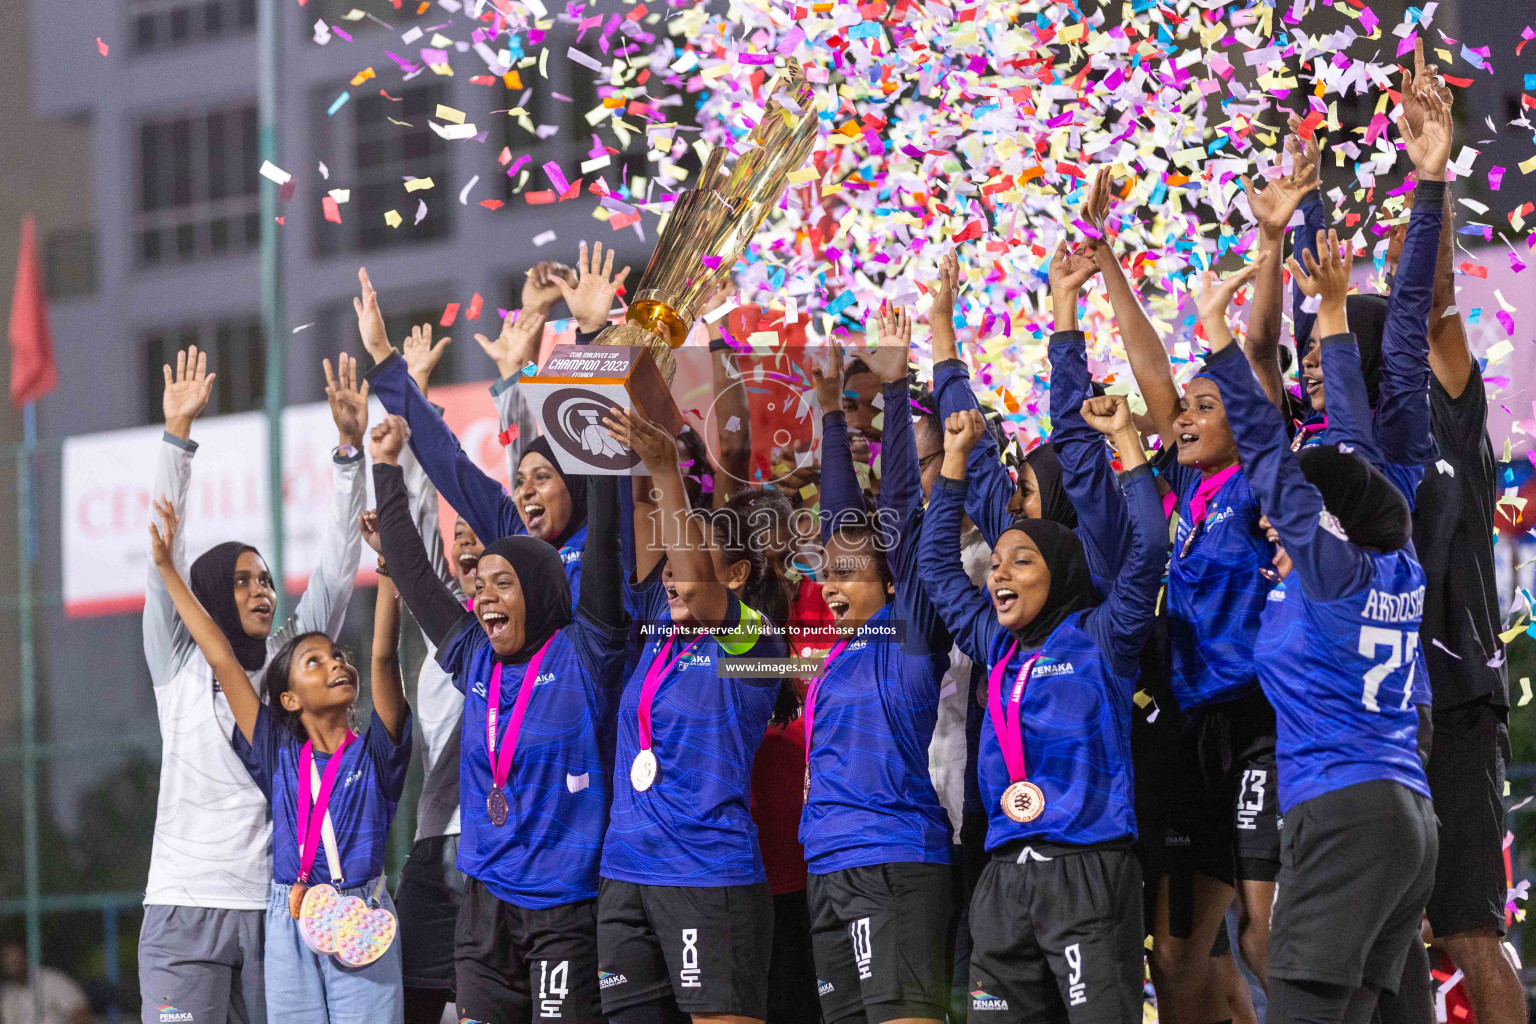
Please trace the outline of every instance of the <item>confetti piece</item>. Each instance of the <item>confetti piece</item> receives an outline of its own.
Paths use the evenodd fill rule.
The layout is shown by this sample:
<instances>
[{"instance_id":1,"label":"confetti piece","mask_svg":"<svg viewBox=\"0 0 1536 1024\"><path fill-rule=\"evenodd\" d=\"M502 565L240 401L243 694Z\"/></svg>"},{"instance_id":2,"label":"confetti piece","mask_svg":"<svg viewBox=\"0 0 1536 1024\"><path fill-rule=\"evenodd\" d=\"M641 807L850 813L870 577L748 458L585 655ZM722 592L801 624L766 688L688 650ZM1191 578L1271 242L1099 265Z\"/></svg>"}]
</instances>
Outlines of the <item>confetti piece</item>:
<instances>
[{"instance_id":1,"label":"confetti piece","mask_svg":"<svg viewBox=\"0 0 1536 1024\"><path fill-rule=\"evenodd\" d=\"M1519 681L1521 692L1517 705L1522 707L1530 703L1533 698L1531 683L1529 677L1521 677Z\"/></svg>"},{"instance_id":2,"label":"confetti piece","mask_svg":"<svg viewBox=\"0 0 1536 1024\"><path fill-rule=\"evenodd\" d=\"M533 244L537 247L542 247L556 240L556 233L551 230L547 230L533 237Z\"/></svg>"},{"instance_id":3,"label":"confetti piece","mask_svg":"<svg viewBox=\"0 0 1536 1024\"><path fill-rule=\"evenodd\" d=\"M349 93L343 92L332 102L327 110L327 115L332 116L346 104L350 97Z\"/></svg>"},{"instance_id":4,"label":"confetti piece","mask_svg":"<svg viewBox=\"0 0 1536 1024\"><path fill-rule=\"evenodd\" d=\"M405 182L405 192L415 192L430 189L434 187L434 183L431 177L424 178L413 178Z\"/></svg>"},{"instance_id":5,"label":"confetti piece","mask_svg":"<svg viewBox=\"0 0 1536 1024\"><path fill-rule=\"evenodd\" d=\"M106 58L109 54L109 45L103 41L101 37L96 37L96 44L100 55Z\"/></svg>"},{"instance_id":6,"label":"confetti piece","mask_svg":"<svg viewBox=\"0 0 1536 1024\"><path fill-rule=\"evenodd\" d=\"M278 167L270 161L264 161L260 168L258 173L262 176L281 186L291 181L292 175Z\"/></svg>"},{"instance_id":7,"label":"confetti piece","mask_svg":"<svg viewBox=\"0 0 1536 1024\"><path fill-rule=\"evenodd\" d=\"M483 299L479 292L474 293L470 302L464 312L465 318L469 320L473 320L478 319L481 313L483 305Z\"/></svg>"},{"instance_id":8,"label":"confetti piece","mask_svg":"<svg viewBox=\"0 0 1536 1024\"><path fill-rule=\"evenodd\" d=\"M387 225L391 228L397 228L402 224L402 219L399 213L395 210L391 209L384 213L384 219Z\"/></svg>"},{"instance_id":9,"label":"confetti piece","mask_svg":"<svg viewBox=\"0 0 1536 1024\"><path fill-rule=\"evenodd\" d=\"M448 303L445 308L439 322L439 326L446 327L452 326L456 319L460 308L459 303Z\"/></svg>"},{"instance_id":10,"label":"confetti piece","mask_svg":"<svg viewBox=\"0 0 1536 1024\"><path fill-rule=\"evenodd\" d=\"M341 224L342 220L338 202L329 194L321 198L324 219L328 222Z\"/></svg>"}]
</instances>

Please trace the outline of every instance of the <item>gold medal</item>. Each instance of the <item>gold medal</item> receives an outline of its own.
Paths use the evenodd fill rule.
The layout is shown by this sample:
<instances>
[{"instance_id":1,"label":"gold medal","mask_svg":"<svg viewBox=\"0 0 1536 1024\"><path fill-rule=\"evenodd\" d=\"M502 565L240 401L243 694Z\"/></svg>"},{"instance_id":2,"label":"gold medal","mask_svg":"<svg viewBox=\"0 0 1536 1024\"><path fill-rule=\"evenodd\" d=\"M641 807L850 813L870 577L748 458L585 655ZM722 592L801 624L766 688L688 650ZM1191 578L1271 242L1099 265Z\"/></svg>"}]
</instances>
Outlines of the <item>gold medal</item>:
<instances>
[{"instance_id":1,"label":"gold medal","mask_svg":"<svg viewBox=\"0 0 1536 1024\"><path fill-rule=\"evenodd\" d=\"M645 748L638 753L632 765L630 776L633 789L637 792L643 792L649 789L654 783L658 775L659 768L657 760L651 749Z\"/></svg>"},{"instance_id":2,"label":"gold medal","mask_svg":"<svg viewBox=\"0 0 1536 1024\"><path fill-rule=\"evenodd\" d=\"M1006 816L1016 823L1025 823L1035 820L1045 809L1045 798L1039 787L1029 781L1016 781L1005 790L1001 799L1001 807Z\"/></svg>"}]
</instances>

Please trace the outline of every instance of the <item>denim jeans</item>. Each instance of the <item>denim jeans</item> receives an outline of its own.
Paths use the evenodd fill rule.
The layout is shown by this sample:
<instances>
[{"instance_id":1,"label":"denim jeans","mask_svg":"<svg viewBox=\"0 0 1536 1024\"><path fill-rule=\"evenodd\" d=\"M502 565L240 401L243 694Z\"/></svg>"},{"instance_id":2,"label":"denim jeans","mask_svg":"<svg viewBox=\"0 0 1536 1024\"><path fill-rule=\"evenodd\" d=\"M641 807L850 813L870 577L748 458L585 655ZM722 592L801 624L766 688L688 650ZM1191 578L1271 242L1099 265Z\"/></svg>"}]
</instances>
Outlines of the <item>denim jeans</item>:
<instances>
[{"instance_id":1,"label":"denim jeans","mask_svg":"<svg viewBox=\"0 0 1536 1024\"><path fill-rule=\"evenodd\" d=\"M351 968L331 956L313 953L305 943L289 908L290 886L273 882L266 917L265 981L268 1024L403 1024L404 1005L399 936L384 955L364 968ZM370 883L340 890L343 896L355 895L367 899L375 886ZM380 906L394 913L394 903L386 889L380 897Z\"/></svg>"}]
</instances>

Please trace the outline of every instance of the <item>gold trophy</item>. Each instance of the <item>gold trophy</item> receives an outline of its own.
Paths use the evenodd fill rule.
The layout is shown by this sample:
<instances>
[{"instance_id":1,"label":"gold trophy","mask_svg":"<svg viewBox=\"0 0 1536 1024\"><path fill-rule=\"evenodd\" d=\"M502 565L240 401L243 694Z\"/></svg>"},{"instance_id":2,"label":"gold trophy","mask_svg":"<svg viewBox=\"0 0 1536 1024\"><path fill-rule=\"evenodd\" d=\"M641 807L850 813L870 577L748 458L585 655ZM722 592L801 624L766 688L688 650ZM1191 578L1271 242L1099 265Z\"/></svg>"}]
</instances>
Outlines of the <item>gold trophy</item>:
<instances>
[{"instance_id":1,"label":"gold trophy","mask_svg":"<svg viewBox=\"0 0 1536 1024\"><path fill-rule=\"evenodd\" d=\"M608 437L599 424L608 407L635 408L675 436L683 429L683 419L669 390L677 368L672 351L683 344L706 300L718 290L787 186L788 175L802 165L816 137L815 96L798 62L791 57L770 95L765 112L730 171L724 165L727 150L715 147L707 158L696 187L678 197L661 230L657 244L622 323L606 326L590 346L557 345L540 371L519 387L529 398L562 469L569 473L614 475L634 472L640 459Z\"/></svg>"},{"instance_id":2,"label":"gold trophy","mask_svg":"<svg viewBox=\"0 0 1536 1024\"><path fill-rule=\"evenodd\" d=\"M768 100L765 114L746 140L748 148L729 171L723 166L727 151L719 146L710 152L695 188L677 197L622 323L606 327L593 343L598 345L646 347L669 385L676 371L672 351L683 344L706 300L718 290L787 186L787 176L802 165L814 142L817 125L814 93L798 61L791 57ZM704 263L705 256L719 258L712 268Z\"/></svg>"}]
</instances>

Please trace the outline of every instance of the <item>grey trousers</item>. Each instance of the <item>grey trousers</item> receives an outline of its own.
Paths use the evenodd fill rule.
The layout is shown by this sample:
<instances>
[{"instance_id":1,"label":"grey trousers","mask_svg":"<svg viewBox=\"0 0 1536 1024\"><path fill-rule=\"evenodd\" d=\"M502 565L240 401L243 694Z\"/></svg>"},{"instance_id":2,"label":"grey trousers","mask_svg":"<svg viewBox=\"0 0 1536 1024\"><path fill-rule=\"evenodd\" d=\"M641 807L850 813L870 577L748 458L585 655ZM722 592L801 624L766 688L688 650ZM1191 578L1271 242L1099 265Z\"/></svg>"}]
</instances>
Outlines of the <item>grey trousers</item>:
<instances>
[{"instance_id":1,"label":"grey trousers","mask_svg":"<svg viewBox=\"0 0 1536 1024\"><path fill-rule=\"evenodd\" d=\"M147 904L139 939L139 981L142 1000L142 1024L267 1024L263 962L264 950L264 911L189 907Z\"/></svg>"}]
</instances>

